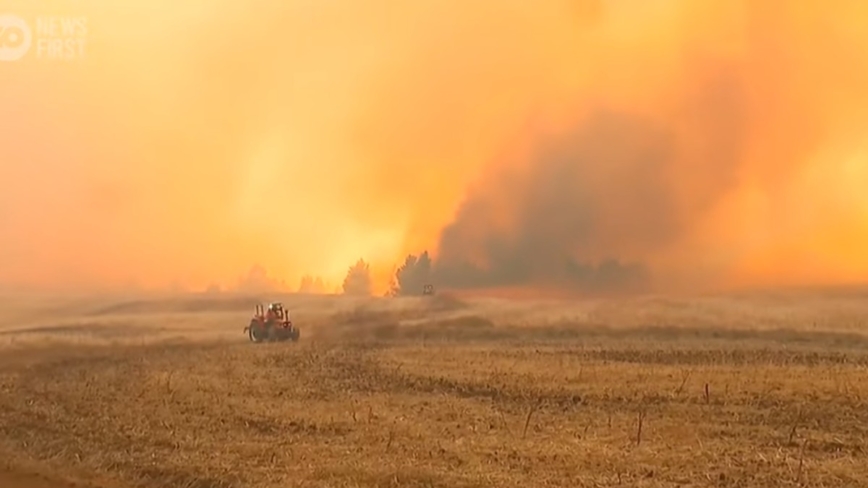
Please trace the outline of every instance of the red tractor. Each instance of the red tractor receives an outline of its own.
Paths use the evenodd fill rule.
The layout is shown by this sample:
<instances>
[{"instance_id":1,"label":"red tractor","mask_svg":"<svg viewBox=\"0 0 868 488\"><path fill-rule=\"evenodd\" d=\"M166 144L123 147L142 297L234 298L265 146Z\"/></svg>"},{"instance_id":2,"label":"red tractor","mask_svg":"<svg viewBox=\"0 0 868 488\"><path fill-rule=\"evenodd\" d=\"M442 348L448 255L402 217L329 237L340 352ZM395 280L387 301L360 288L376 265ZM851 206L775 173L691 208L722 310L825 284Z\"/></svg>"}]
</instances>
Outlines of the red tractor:
<instances>
[{"instance_id":1,"label":"red tractor","mask_svg":"<svg viewBox=\"0 0 868 488\"><path fill-rule=\"evenodd\" d=\"M285 309L281 303L270 303L267 308L260 304L256 306L254 314L250 322L249 326L245 327L244 332L248 334L250 341L255 343L264 342L273 342L290 340L294 342L298 341L300 337L300 330L292 324L289 315L289 311Z\"/></svg>"}]
</instances>

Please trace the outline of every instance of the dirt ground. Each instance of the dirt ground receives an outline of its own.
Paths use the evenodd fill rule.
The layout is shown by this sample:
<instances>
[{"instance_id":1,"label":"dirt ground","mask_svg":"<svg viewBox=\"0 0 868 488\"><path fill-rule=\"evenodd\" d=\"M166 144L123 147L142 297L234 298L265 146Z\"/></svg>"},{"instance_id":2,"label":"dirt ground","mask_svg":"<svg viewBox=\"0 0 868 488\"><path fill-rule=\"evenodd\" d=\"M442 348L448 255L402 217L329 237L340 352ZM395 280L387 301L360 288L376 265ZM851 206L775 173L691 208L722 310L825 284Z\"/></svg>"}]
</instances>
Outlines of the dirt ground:
<instances>
[{"instance_id":1,"label":"dirt ground","mask_svg":"<svg viewBox=\"0 0 868 488\"><path fill-rule=\"evenodd\" d=\"M296 486L313 487L489 487L581 486L696 487L868 486L868 289L786 291L684 298L653 297L557 302L436 297L423 299L357 299L295 295L254 297L221 295L64 297L5 296L0 302L0 486L31 488L163 487L224 488ZM249 344L242 331L255 302L282 299L303 331L297 344Z\"/></svg>"}]
</instances>

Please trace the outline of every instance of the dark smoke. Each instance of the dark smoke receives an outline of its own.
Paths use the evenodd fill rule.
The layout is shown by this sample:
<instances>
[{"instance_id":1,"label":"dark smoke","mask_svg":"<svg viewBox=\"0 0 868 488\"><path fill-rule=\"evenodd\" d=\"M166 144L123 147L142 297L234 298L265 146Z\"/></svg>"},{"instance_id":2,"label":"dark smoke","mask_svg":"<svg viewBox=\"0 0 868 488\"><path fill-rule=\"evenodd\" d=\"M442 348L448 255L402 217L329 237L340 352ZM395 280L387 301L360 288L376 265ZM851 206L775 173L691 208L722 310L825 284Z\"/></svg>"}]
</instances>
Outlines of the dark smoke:
<instances>
[{"instance_id":1,"label":"dark smoke","mask_svg":"<svg viewBox=\"0 0 868 488\"><path fill-rule=\"evenodd\" d=\"M581 121L571 132L539 145L531 162L512 174L502 169L488 175L480 190L469 192L452 223L441 232L435 275L438 284L455 288L543 286L599 291L645 290L653 286L650 266L643 259L676 243L678 238L688 233L704 212L735 183L743 136L743 99L738 78L724 70L702 77L699 89L682 97L676 117L662 123L630 113L601 109ZM679 193L685 179L695 182L689 194Z\"/></svg>"}]
</instances>

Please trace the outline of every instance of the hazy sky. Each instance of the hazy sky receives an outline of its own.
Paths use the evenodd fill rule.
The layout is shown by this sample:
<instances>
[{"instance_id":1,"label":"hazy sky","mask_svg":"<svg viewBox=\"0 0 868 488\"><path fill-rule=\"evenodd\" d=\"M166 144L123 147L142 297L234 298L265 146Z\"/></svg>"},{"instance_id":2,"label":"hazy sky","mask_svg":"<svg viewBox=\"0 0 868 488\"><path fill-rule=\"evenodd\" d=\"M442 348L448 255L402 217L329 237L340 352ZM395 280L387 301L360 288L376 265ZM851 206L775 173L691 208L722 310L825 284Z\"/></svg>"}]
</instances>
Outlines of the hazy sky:
<instances>
[{"instance_id":1,"label":"hazy sky","mask_svg":"<svg viewBox=\"0 0 868 488\"><path fill-rule=\"evenodd\" d=\"M255 262L294 285L303 274L316 274L336 284L359 256L372 262L380 283L405 253L430 249L443 265L470 263L520 287L563 283L563 264L593 264L609 258L648 266L660 287L825 282L865 279L868 269L868 4L858 0L543 0L283 0L126 0L1 0L0 8L34 21L37 15L86 17L85 57L65 61L34 58L0 64L0 283L69 287L136 283L158 287L174 281L201 288L212 282L231 284Z\"/></svg>"}]
</instances>

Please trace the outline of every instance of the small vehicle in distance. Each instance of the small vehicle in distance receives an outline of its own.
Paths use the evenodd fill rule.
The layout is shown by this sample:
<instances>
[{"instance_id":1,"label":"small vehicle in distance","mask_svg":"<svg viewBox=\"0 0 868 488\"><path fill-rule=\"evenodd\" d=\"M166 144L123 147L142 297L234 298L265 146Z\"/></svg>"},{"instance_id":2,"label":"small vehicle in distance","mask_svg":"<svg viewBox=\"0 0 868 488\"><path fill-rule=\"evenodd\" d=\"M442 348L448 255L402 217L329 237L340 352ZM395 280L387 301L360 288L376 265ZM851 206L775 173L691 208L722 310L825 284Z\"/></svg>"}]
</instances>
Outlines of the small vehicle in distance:
<instances>
[{"instance_id":1,"label":"small vehicle in distance","mask_svg":"<svg viewBox=\"0 0 868 488\"><path fill-rule=\"evenodd\" d=\"M248 336L250 341L255 343L266 342L280 342L290 340L294 342L298 341L300 337L300 332L298 328L294 326L290 318L289 311L279 302L274 302L265 307L261 304L257 304L249 325L243 330Z\"/></svg>"}]
</instances>

